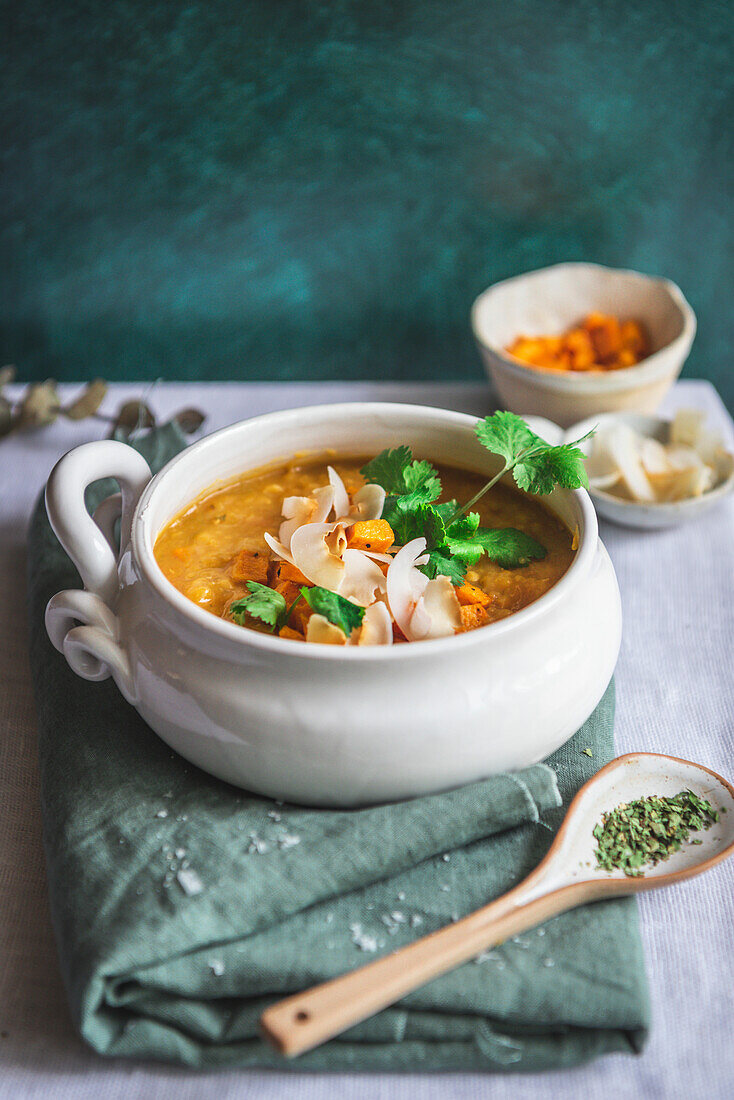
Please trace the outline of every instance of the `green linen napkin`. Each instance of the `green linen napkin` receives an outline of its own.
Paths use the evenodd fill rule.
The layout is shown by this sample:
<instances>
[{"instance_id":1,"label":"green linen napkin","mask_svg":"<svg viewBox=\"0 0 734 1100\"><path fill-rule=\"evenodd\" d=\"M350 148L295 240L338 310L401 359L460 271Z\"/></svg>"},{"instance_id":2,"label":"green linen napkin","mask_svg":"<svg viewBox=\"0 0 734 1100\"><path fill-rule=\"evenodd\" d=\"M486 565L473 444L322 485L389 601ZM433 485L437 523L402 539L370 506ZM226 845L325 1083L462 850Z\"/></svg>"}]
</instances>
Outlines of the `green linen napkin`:
<instances>
[{"instance_id":1,"label":"green linen napkin","mask_svg":"<svg viewBox=\"0 0 734 1100\"><path fill-rule=\"evenodd\" d=\"M635 905L632 899L604 902L568 913L505 943L290 1064L257 1037L258 1016L269 1003L378 957L467 913L512 887L540 861L576 789L613 755L613 687L577 735L543 764L435 796L358 811L312 810L253 796L206 775L170 751L121 698L112 681L90 684L75 676L49 643L42 622L46 602L57 590L80 585L77 573L56 541L40 501L29 531L31 658L38 711L43 815L52 911L62 970L76 1024L92 1047L106 1055L165 1059L196 1067L287 1066L301 1070L533 1070L576 1065L602 1053L640 1051L646 1037L648 1002ZM137 445L156 468L185 444L176 427L154 431ZM101 483L90 492L90 507L110 487Z\"/></svg>"}]
</instances>

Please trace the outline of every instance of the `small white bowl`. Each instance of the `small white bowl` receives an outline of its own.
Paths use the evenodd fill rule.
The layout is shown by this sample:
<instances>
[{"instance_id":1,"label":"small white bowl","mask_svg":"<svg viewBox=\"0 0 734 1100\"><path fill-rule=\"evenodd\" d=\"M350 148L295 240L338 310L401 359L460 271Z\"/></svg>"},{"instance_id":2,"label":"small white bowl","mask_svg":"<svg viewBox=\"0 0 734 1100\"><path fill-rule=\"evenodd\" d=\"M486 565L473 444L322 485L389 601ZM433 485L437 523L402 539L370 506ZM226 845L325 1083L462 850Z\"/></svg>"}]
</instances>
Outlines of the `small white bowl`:
<instances>
[{"instance_id":1,"label":"small white bowl","mask_svg":"<svg viewBox=\"0 0 734 1100\"><path fill-rule=\"evenodd\" d=\"M212 615L179 593L162 573L152 552L156 537L168 521L211 483L307 451L367 454L408 442L419 454L492 476L500 462L476 440L476 418L449 411L407 405L353 403L278 412L236 424L193 444L153 478L142 456L125 445L110 440L85 444L62 458L47 482L47 507L54 529L77 566L87 589L58 593L49 603L46 623L52 641L79 676L96 681L112 675L124 696L171 747L201 768L242 787L275 797L308 804L349 806L393 800L448 788L538 761L568 739L593 711L613 674L621 637L621 603L612 564L598 537L597 518L587 492L556 489L544 501L579 536L578 550L567 572L545 595L507 619L459 636L394 647L346 647L302 644L239 627ZM110 544L110 509L95 523L84 507L84 487L103 476L115 476L122 488L121 557Z\"/></svg>"},{"instance_id":2,"label":"small white bowl","mask_svg":"<svg viewBox=\"0 0 734 1100\"><path fill-rule=\"evenodd\" d=\"M514 412L542 415L565 427L595 413L622 410L653 412L679 374L688 355L696 330L696 315L678 287L668 280L587 263L563 263L508 279L492 286L475 300L471 313L472 329L488 376L505 407ZM519 335L559 335L594 310L643 322L655 350L639 365L606 372L567 372L532 368L507 354L504 349Z\"/></svg>"},{"instance_id":3,"label":"small white bowl","mask_svg":"<svg viewBox=\"0 0 734 1100\"><path fill-rule=\"evenodd\" d=\"M622 499L608 492L593 487L589 491L599 515L620 525L637 528L657 529L675 526L698 518L734 490L734 457L727 452L722 458L719 470L720 480L712 489L702 495L675 502L641 503ZM610 413L589 418L574 425L564 433L563 441L567 442L579 438L596 426L600 428L606 425L622 421L641 434L651 437L662 443L668 443L672 421L654 416L632 413ZM582 441L579 446L587 455L592 450L593 439Z\"/></svg>"}]
</instances>

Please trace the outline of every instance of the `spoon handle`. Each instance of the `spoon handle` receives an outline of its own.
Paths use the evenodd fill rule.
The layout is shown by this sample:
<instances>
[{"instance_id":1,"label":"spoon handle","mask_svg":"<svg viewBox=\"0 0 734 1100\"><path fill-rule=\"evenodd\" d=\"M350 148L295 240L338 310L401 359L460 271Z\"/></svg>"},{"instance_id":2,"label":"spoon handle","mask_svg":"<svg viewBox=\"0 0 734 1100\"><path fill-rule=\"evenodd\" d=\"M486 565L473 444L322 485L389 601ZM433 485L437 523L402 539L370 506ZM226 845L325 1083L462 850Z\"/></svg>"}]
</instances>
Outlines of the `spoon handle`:
<instances>
[{"instance_id":1,"label":"spoon handle","mask_svg":"<svg viewBox=\"0 0 734 1100\"><path fill-rule=\"evenodd\" d=\"M294 1056L313 1048L393 1003L420 986L505 940L591 898L590 882L581 882L545 893L523 902L530 880L526 879L510 892L466 917L374 962L276 1003L262 1014L260 1022L263 1036L285 1056Z\"/></svg>"}]
</instances>

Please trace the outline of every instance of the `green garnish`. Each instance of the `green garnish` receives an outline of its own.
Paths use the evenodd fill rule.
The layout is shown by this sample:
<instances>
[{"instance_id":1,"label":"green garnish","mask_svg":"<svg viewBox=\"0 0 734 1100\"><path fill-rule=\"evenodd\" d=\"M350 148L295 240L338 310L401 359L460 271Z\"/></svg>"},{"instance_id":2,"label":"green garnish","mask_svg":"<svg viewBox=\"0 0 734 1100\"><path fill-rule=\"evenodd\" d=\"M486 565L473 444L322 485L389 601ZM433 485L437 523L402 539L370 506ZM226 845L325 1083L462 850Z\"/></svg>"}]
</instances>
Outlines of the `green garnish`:
<instances>
[{"instance_id":1,"label":"green garnish","mask_svg":"<svg viewBox=\"0 0 734 1100\"><path fill-rule=\"evenodd\" d=\"M411 498L411 503L430 503L438 498L441 492L441 483L435 470L428 461L413 460L411 449L405 445L394 449L386 449L365 465L361 471L367 480L381 485L389 496L400 498Z\"/></svg>"},{"instance_id":2,"label":"green garnish","mask_svg":"<svg viewBox=\"0 0 734 1100\"><path fill-rule=\"evenodd\" d=\"M296 599L288 606L282 594L260 582L248 581L246 586L251 594L231 603L228 613L238 625L246 625L246 616L258 619L271 627L271 631L279 630L286 625L296 604L303 598L314 611L322 615L349 636L354 628L361 625L366 609L321 586L302 587Z\"/></svg>"},{"instance_id":3,"label":"green garnish","mask_svg":"<svg viewBox=\"0 0 734 1100\"><path fill-rule=\"evenodd\" d=\"M689 837L691 830L709 829L719 818L719 812L706 800L699 797L689 790L685 790L672 797L651 796L620 805L602 817L593 830L593 836L597 842L596 855L598 867L609 872L620 868L628 877L644 875L643 866L654 865L672 856ZM702 842L694 839L693 844Z\"/></svg>"},{"instance_id":4,"label":"green garnish","mask_svg":"<svg viewBox=\"0 0 734 1100\"><path fill-rule=\"evenodd\" d=\"M253 581L247 581L247 587L251 594L234 602L230 605L229 612L233 620L239 625L246 625L244 620L247 615L260 620L270 626L272 631L278 630L285 626L293 609L301 598L301 593L288 607L282 594L263 584Z\"/></svg>"},{"instance_id":5,"label":"green garnish","mask_svg":"<svg viewBox=\"0 0 734 1100\"><path fill-rule=\"evenodd\" d=\"M301 588L301 594L313 611L323 616L330 622L338 627L349 637L353 629L361 625L365 612L364 608L353 603L347 599L325 588L318 586L309 588L305 587Z\"/></svg>"},{"instance_id":6,"label":"green garnish","mask_svg":"<svg viewBox=\"0 0 734 1100\"><path fill-rule=\"evenodd\" d=\"M475 431L482 445L505 460L502 469L468 502L460 507L455 500L437 504L442 488L437 471L428 461L415 460L408 445L382 451L360 470L366 480L381 485L387 493L382 516L391 526L397 545L404 545L417 538L425 537L427 562L420 568L429 578L444 575L457 587L463 584L467 568L477 563L484 554L504 569L518 568L546 557L547 550L530 536L514 528L496 529L480 527L480 515L470 509L510 470L521 490L547 495L557 484L567 489L588 485L582 454L574 443L552 446L537 436L519 416L500 411L478 423ZM304 598L311 608L348 635L363 622L364 608L321 586L304 587L289 607L281 593L259 582L247 581L248 595L230 604L229 614L238 625L246 625L246 617L259 619L274 631L283 629L299 599Z\"/></svg>"},{"instance_id":7,"label":"green garnish","mask_svg":"<svg viewBox=\"0 0 734 1100\"><path fill-rule=\"evenodd\" d=\"M521 417L501 411L485 418L474 429L483 447L505 459L502 469L459 511L465 513L508 472L512 471L516 485L525 491L543 495L550 493L557 485L567 489L588 488L588 477L586 473L583 453L576 445L593 434L595 428L579 439L567 444L551 445L533 432Z\"/></svg>"},{"instance_id":8,"label":"green garnish","mask_svg":"<svg viewBox=\"0 0 734 1100\"><path fill-rule=\"evenodd\" d=\"M530 536L513 528L492 529L479 526L479 514L470 510L510 469L520 489L546 495L557 485L567 488L589 486L582 454L575 443L552 446L535 434L521 418L505 411L486 418L477 425L476 434L485 448L505 459L503 467L471 500L461 507L454 501L435 504L442 490L437 472L428 462L415 460L408 446L383 451L360 470L366 479L381 485L387 493L383 516L392 527L397 545L403 545L418 537L426 537L428 561L421 569L430 577L445 575L457 586L463 583L466 571L485 554L504 569L518 568L545 557L547 550Z\"/></svg>"}]
</instances>

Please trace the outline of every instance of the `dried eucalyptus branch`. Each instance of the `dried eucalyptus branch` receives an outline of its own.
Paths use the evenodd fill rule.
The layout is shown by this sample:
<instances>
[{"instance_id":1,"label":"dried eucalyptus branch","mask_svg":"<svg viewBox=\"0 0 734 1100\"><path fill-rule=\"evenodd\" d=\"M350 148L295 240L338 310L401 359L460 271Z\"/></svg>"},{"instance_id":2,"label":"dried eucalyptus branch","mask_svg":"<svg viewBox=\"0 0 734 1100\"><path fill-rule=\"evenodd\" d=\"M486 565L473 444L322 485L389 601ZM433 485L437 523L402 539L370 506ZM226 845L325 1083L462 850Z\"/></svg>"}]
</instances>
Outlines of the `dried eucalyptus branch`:
<instances>
[{"instance_id":1,"label":"dried eucalyptus branch","mask_svg":"<svg viewBox=\"0 0 734 1100\"><path fill-rule=\"evenodd\" d=\"M16 431L38 429L53 423L60 417L75 421L91 418L104 421L110 425L109 435L131 437L139 431L156 427L156 417L144 399L125 401L113 417L99 411L108 390L108 384L102 379L92 380L69 404L63 405L55 381L51 379L38 383L29 384L20 398L13 402L3 393L5 386L13 382L17 373L14 366L0 367L0 439ZM198 409L186 408L172 418L185 434L194 434L204 424L205 416Z\"/></svg>"}]
</instances>

